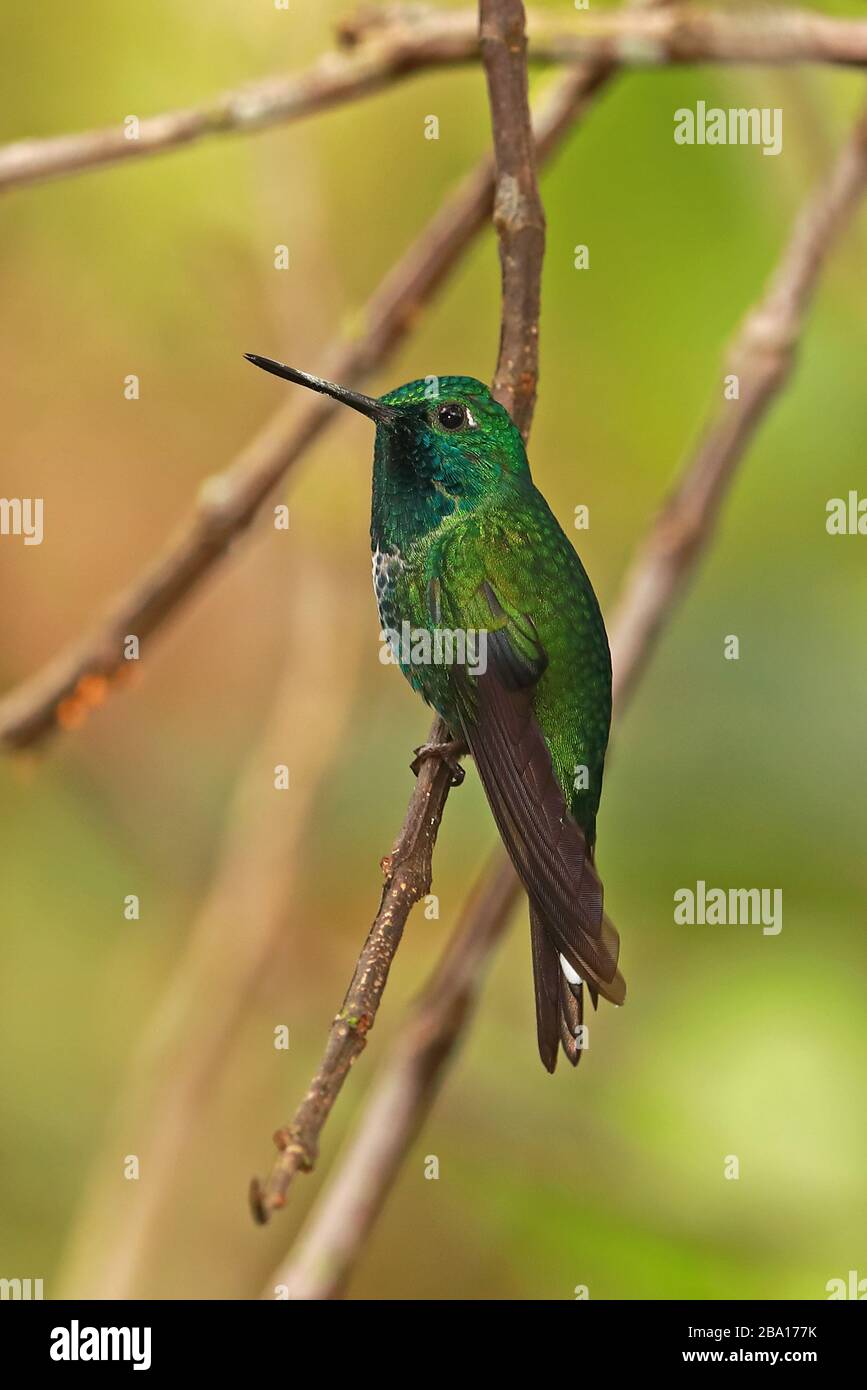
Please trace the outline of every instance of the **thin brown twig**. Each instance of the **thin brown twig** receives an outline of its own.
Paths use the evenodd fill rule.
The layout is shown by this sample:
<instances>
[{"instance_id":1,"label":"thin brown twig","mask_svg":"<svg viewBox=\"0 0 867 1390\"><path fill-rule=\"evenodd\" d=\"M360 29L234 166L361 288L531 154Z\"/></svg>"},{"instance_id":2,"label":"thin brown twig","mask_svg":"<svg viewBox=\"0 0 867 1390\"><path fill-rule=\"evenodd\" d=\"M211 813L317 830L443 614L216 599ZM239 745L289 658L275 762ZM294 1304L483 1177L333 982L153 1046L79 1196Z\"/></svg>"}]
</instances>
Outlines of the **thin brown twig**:
<instances>
[{"instance_id":1,"label":"thin brown twig","mask_svg":"<svg viewBox=\"0 0 867 1390\"><path fill-rule=\"evenodd\" d=\"M55 729L75 726L90 705L102 699L111 679L124 670L124 639L129 633L139 637L144 661L148 658L144 639L153 635L176 613L250 524L284 476L335 415L337 408L327 397L308 395L303 402L287 400L226 471L205 480L193 510L163 550L117 598L91 629L73 641L41 670L0 699L0 749L11 751L35 745ZM357 384L383 364L418 320L418 316L490 218L493 201L493 164L484 157L447 199L368 300L361 317L364 328L356 340L334 344L325 354L322 373L348 384ZM577 67L556 80L540 104L536 129L538 158L545 160L602 80Z\"/></svg>"},{"instance_id":2,"label":"thin brown twig","mask_svg":"<svg viewBox=\"0 0 867 1390\"><path fill-rule=\"evenodd\" d=\"M652 13L631 7L613 11L580 12L564 27L546 34L544 56L552 60L616 61L625 68L708 63L775 65L811 62L860 67L867 65L867 22L838 18L799 9L772 8L753 11L697 8L687 5L673 5ZM531 56L535 57L535 26L531 28Z\"/></svg>"},{"instance_id":3,"label":"thin brown twig","mask_svg":"<svg viewBox=\"0 0 867 1390\"><path fill-rule=\"evenodd\" d=\"M747 315L728 353L727 369L740 377L740 400L727 401L711 416L702 438L628 572L612 626L615 705L620 715L634 694L658 639L712 540L720 508L736 470L765 413L789 377L807 309L831 249L867 189L867 112L860 118L827 179L803 207L762 299ZM340 1297L357 1262L395 1176L436 1097L444 1071L469 1022L489 960L503 936L521 889L510 863L499 847L478 881L438 966L392 1045L355 1132L290 1253L263 1290L264 1298L321 1299Z\"/></svg>"},{"instance_id":4,"label":"thin brown twig","mask_svg":"<svg viewBox=\"0 0 867 1390\"><path fill-rule=\"evenodd\" d=\"M588 9L569 15L531 9L527 11L528 61L557 62L577 60L592 62L616 62L624 68L674 64L735 63L767 65L813 62L861 67L867 63L867 24L862 20L827 15L797 7L741 9L695 6L682 3L657 7L632 3L615 10ZM397 5L371 11L364 9L356 19L344 20L339 29L346 41L371 35L377 27L386 34L393 22L411 19L412 8ZM473 12L453 11L448 13L453 53L472 58L479 53L473 46ZM422 7L416 12L433 20L431 11Z\"/></svg>"},{"instance_id":5,"label":"thin brown twig","mask_svg":"<svg viewBox=\"0 0 867 1390\"><path fill-rule=\"evenodd\" d=\"M211 135L252 133L356 100L421 70L474 63L480 54L475 19L471 10L439 12L421 7L393 7L378 21L367 16L344 22L339 30L350 49L326 54L304 72L272 76L219 95L203 106L184 108L84 132L23 139L0 147L0 191L185 147ZM691 10L680 7L658 17L587 12L557 17L543 11L532 13L530 59L539 62L612 61L628 67L713 62L764 64L815 62L855 66L867 64L867 23L793 9L754 13Z\"/></svg>"},{"instance_id":6,"label":"thin brown twig","mask_svg":"<svg viewBox=\"0 0 867 1390\"><path fill-rule=\"evenodd\" d=\"M479 0L482 51L488 77L496 173L495 222L499 240L503 278L501 341L495 376L495 390L526 436L532 419L538 358L538 319L544 239L544 217L535 174L536 155L528 98L523 5L520 0ZM382 865L386 876L380 907L359 958L345 1003L333 1022L323 1060L290 1125L274 1135L280 1152L264 1185L254 1178L249 1191L254 1218L263 1223L285 1204L287 1191L296 1173L313 1169L318 1153L320 1134L349 1070L365 1046L412 906L429 891L433 850L452 775L443 759L424 761L396 847ZM449 735L443 720L436 719L428 742L443 743Z\"/></svg>"},{"instance_id":7,"label":"thin brown twig","mask_svg":"<svg viewBox=\"0 0 867 1390\"><path fill-rule=\"evenodd\" d=\"M250 1187L250 1206L257 1221L264 1225L272 1211L284 1206L286 1192L297 1171L310 1171L315 1165L320 1134L352 1065L365 1046L411 907L429 891L433 850L452 776L444 760L431 758L422 763L405 821L391 854L381 860L385 880L380 905L355 969L353 978L339 1013L334 1017L323 1057L291 1124L277 1131L273 1137L280 1153L264 1186L254 1177ZM441 721L435 721L429 742L444 743L449 735Z\"/></svg>"},{"instance_id":8,"label":"thin brown twig","mask_svg":"<svg viewBox=\"0 0 867 1390\"><path fill-rule=\"evenodd\" d=\"M501 338L491 394L507 408L526 441L532 420L538 375L538 341L541 294L541 268L545 247L545 217L537 182L528 96L527 49L524 7L520 0L479 0L479 41L487 81L495 159L497 174L493 218L498 237L502 284Z\"/></svg>"},{"instance_id":9,"label":"thin brown twig","mask_svg":"<svg viewBox=\"0 0 867 1390\"><path fill-rule=\"evenodd\" d=\"M468 1022L488 963L522 890L509 860L499 851L476 883L442 957L391 1046L364 1107L361 1123L290 1252L263 1292L264 1298L327 1299L341 1295L408 1150L437 1094L449 1055Z\"/></svg>"}]
</instances>

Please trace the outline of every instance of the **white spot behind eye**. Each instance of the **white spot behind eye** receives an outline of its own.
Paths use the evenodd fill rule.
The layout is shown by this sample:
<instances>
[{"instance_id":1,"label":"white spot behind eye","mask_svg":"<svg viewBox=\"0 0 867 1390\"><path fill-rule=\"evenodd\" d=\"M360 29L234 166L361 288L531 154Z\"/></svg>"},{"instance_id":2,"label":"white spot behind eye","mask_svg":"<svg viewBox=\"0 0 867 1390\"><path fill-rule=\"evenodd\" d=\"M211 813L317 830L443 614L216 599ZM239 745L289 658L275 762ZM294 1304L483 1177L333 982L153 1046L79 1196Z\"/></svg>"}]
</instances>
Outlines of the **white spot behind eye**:
<instances>
[{"instance_id":1,"label":"white spot behind eye","mask_svg":"<svg viewBox=\"0 0 867 1390\"><path fill-rule=\"evenodd\" d=\"M468 407L465 407L466 411L467 421L469 427L474 428L478 427L477 422Z\"/></svg>"}]
</instances>

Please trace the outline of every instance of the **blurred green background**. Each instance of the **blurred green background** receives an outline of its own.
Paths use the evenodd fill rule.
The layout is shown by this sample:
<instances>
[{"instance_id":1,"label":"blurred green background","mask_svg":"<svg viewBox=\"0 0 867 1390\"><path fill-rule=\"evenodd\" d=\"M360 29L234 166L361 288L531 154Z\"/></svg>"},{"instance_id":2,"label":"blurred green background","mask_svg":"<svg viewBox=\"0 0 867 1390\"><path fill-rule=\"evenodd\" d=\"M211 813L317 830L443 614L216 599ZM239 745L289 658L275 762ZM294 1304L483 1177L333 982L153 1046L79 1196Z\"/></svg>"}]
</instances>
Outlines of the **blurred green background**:
<instances>
[{"instance_id":1,"label":"blurred green background","mask_svg":"<svg viewBox=\"0 0 867 1390\"><path fill-rule=\"evenodd\" d=\"M793 383L750 448L712 552L615 737L600 820L599 856L631 995L624 1011L602 1009L581 1071L545 1076L537 1057L524 909L494 965L473 1031L395 1188L349 1292L366 1298L568 1298L583 1283L593 1298L824 1298L826 1281L866 1267L864 1086L865 706L867 663L865 539L825 534L825 502L864 485L864 366L867 347L867 219L851 227L824 276ZM286 1213L263 1232L249 1222L245 1185L270 1159L270 1134L301 1098L379 897L379 870L413 786L408 764L428 717L396 673L381 667L368 553L369 427L341 419L291 476L289 533L260 526L159 639L146 643L140 679L77 732L0 766L0 1277L44 1277L46 1294L255 1297L315 1198L408 1003L432 968L495 834L474 775L450 801L434 868L440 920L412 917L372 1039L326 1129L320 1170L297 1183ZM319 371L326 346L490 138L483 76L471 70L422 75L355 105L247 138L217 138L181 151L10 193L0 203L4 495L45 497L45 543L0 542L2 685L11 688L68 641L164 542L208 475L222 468L288 392L241 361L251 349ZM575 535L606 612L634 547L721 388L721 348L761 289L801 200L830 162L863 98L863 78L840 70L693 70L635 73L613 84L542 177L548 221L539 400L531 451L536 479L568 530L577 504L590 506L591 529ZM154 0L144 7L83 0L71 7L4 6L0 26L7 62L2 139L80 129L197 102L257 76L301 67L327 49L343 4ZM484 235L372 390L432 372L491 376L498 339L498 263L492 234ZM672 111L697 102L783 107L784 153L674 146ZM673 892L698 880L783 889L783 929L674 926ZM271 789L275 762L290 766L290 791ZM141 376L141 400L123 399L126 374ZM722 659L727 633L740 636L740 661ZM575 244L590 246L590 270L573 269ZM123 899L141 897L141 920L124 920ZM141 1179L124 1179L125 1155L140 1156ZM439 1156L440 1181L424 1180L425 1155ZM290 246L290 270L272 267L278 243ZM439 141L423 139L429 113L440 118ZM289 1051L272 1046L278 1024L289 1026ZM734 1153L741 1179L723 1177Z\"/></svg>"}]
</instances>

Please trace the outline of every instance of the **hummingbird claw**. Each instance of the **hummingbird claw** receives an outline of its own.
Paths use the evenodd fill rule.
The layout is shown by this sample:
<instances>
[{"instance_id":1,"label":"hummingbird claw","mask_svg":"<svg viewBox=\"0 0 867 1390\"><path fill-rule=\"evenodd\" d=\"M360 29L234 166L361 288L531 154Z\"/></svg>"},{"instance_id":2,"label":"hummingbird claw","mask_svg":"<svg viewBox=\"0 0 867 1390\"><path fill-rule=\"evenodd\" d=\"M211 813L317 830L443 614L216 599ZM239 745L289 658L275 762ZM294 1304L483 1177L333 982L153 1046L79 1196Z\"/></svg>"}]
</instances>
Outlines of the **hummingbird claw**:
<instances>
[{"instance_id":1,"label":"hummingbird claw","mask_svg":"<svg viewBox=\"0 0 867 1390\"><path fill-rule=\"evenodd\" d=\"M454 739L446 743L434 744L429 743L421 745L413 750L416 756L410 765L411 771L418 777L423 762L431 758L436 758L443 762L451 773L450 786L456 787L461 785L465 777L465 770L458 761L468 750L462 740Z\"/></svg>"}]
</instances>

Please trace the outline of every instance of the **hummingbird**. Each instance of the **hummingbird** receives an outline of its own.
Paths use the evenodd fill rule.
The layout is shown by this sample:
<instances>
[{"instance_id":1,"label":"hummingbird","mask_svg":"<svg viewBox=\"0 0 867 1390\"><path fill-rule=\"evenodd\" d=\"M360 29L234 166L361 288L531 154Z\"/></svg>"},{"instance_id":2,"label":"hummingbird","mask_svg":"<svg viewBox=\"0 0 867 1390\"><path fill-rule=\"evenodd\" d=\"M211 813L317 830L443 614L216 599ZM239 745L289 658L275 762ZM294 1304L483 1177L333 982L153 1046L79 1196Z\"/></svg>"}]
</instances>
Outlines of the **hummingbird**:
<instances>
[{"instance_id":1,"label":"hummingbird","mask_svg":"<svg viewBox=\"0 0 867 1390\"><path fill-rule=\"evenodd\" d=\"M371 525L374 588L383 633L420 632L432 640L423 651L436 651L436 634L475 634L474 661L413 659L417 647L398 649L398 663L410 684L447 724L452 737L444 744L419 747L413 768L432 755L446 760L456 785L463 777L460 757L471 754L502 840L528 896L538 1049L546 1070L554 1072L559 1049L577 1066L585 1043L584 988L596 1007L599 995L618 1006L625 999L625 983L618 969L619 934L603 910L603 887L594 862L597 817L611 717L611 662L605 626L594 590L579 557L532 478L523 439L507 411L481 382L468 376L426 377L374 398L260 356L245 354L254 366L325 395L365 415L375 424Z\"/></svg>"}]
</instances>

